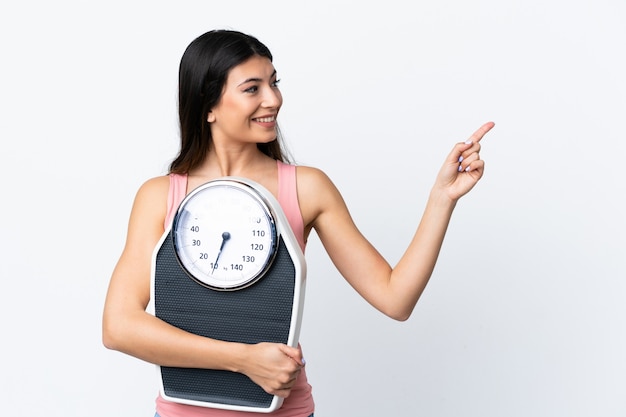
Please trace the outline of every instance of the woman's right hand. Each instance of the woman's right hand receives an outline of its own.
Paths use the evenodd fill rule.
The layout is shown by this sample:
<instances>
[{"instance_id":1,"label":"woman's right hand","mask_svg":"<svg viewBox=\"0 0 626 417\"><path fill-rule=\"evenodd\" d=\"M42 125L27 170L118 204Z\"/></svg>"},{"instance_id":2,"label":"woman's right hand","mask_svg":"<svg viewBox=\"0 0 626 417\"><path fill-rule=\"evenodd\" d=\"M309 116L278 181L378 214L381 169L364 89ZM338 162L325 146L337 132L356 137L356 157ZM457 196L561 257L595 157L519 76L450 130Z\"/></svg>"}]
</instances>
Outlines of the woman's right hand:
<instances>
[{"instance_id":1,"label":"woman's right hand","mask_svg":"<svg viewBox=\"0 0 626 417\"><path fill-rule=\"evenodd\" d=\"M442 190L452 201L456 201L471 190L482 177L484 169L484 162L480 158L480 151L481 147L480 142L483 138L495 125L493 122L487 122L480 127L477 131L473 133L467 141L458 143L454 147L440 170L435 182L433 190Z\"/></svg>"},{"instance_id":2,"label":"woman's right hand","mask_svg":"<svg viewBox=\"0 0 626 417\"><path fill-rule=\"evenodd\" d=\"M248 346L248 356L245 364L242 368L240 372L248 376L251 380L264 389L267 393L284 398L288 397L295 383L297 378L305 364L300 347L294 348L283 344L271 343L260 343Z\"/></svg>"}]
</instances>

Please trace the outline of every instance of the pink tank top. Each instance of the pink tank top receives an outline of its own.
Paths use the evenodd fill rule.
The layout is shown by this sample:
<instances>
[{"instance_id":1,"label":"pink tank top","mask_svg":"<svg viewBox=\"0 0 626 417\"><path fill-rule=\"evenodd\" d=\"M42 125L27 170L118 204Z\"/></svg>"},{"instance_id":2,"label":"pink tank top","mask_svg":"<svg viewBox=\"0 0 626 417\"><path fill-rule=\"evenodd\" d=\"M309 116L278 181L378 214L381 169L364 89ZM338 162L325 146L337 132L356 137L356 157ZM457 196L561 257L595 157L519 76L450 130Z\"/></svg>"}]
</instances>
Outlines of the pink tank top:
<instances>
[{"instance_id":1,"label":"pink tank top","mask_svg":"<svg viewBox=\"0 0 626 417\"><path fill-rule=\"evenodd\" d=\"M278 200L297 239L303 251L305 247L304 234L304 225L297 198L296 177L296 167L277 161L278 171ZM311 387L308 382L306 374L306 368L303 368L289 397L285 399L281 408L270 415L274 417L309 417L314 411L314 404ZM225 410L187 405L171 402L164 399L159 395L156 400L156 410L160 417L249 417L255 413ZM170 186L167 204L167 212L164 225L166 229L172 221L178 207L187 193L187 175L170 174Z\"/></svg>"}]
</instances>

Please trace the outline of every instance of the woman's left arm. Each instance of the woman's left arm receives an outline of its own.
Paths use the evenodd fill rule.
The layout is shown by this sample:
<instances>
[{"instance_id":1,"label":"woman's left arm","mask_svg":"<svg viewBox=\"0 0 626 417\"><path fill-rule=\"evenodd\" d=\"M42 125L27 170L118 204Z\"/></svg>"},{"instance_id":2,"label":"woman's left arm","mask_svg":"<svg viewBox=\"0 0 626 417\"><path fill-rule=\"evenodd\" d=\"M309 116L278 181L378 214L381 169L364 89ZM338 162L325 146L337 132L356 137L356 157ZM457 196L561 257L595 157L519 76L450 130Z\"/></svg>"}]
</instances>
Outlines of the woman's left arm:
<instances>
[{"instance_id":1,"label":"woman's left arm","mask_svg":"<svg viewBox=\"0 0 626 417\"><path fill-rule=\"evenodd\" d=\"M490 121L477 130L466 142L456 144L446 159L431 190L423 215L414 236L404 254L393 268L358 230L340 193L328 177L320 171L311 168L298 170L298 192L306 224L314 228L334 264L342 275L356 291L377 309L392 318L403 321L409 318L434 269L452 213L458 199L470 191L482 176L485 163L479 158L480 140L495 125Z\"/></svg>"}]
</instances>

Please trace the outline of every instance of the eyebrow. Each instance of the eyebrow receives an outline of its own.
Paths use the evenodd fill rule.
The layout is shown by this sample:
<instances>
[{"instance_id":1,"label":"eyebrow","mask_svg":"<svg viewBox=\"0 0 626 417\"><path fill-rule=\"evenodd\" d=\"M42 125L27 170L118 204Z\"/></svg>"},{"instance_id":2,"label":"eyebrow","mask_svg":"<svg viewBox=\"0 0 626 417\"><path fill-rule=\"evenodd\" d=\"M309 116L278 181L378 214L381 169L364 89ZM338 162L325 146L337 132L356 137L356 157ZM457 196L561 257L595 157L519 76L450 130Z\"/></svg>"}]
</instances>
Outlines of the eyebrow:
<instances>
[{"instance_id":1,"label":"eyebrow","mask_svg":"<svg viewBox=\"0 0 626 417\"><path fill-rule=\"evenodd\" d=\"M248 78L239 84L238 86L244 85L244 84L252 82L260 82L264 80L260 78ZM270 77L270 79L275 77L277 75L277 71L275 70L274 70Z\"/></svg>"}]
</instances>

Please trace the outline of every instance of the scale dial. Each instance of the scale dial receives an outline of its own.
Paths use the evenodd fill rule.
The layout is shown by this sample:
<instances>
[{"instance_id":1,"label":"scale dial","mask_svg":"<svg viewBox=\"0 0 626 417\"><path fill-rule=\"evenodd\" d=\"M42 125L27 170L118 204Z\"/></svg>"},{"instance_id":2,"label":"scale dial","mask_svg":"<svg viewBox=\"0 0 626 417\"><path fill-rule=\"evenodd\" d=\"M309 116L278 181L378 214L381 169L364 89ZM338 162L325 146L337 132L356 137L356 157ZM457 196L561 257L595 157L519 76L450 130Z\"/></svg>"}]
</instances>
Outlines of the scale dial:
<instances>
[{"instance_id":1,"label":"scale dial","mask_svg":"<svg viewBox=\"0 0 626 417\"><path fill-rule=\"evenodd\" d=\"M183 200L175 216L173 226L173 235L175 251L182 266L191 277L202 285L219 290L237 290L251 285L261 278L271 264L275 255L278 241L275 220L267 202L249 185L233 180L215 180L198 187Z\"/></svg>"}]
</instances>

